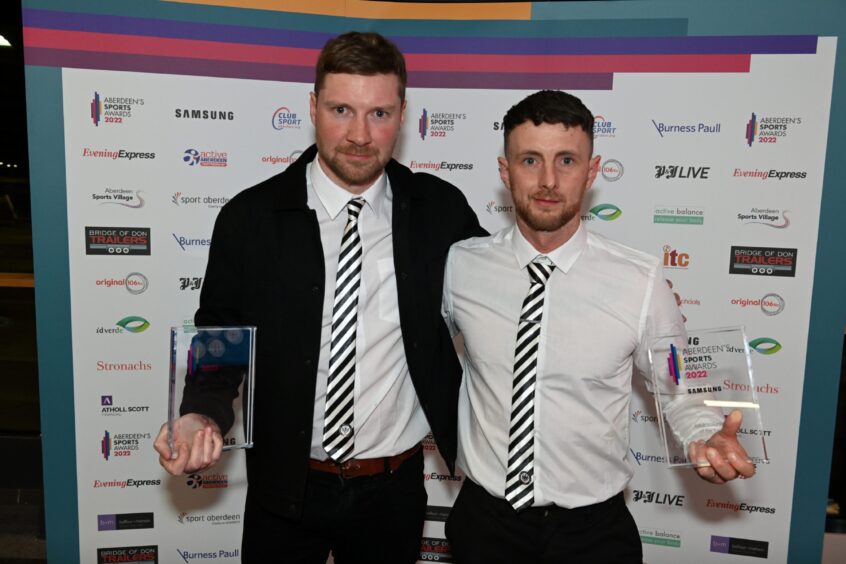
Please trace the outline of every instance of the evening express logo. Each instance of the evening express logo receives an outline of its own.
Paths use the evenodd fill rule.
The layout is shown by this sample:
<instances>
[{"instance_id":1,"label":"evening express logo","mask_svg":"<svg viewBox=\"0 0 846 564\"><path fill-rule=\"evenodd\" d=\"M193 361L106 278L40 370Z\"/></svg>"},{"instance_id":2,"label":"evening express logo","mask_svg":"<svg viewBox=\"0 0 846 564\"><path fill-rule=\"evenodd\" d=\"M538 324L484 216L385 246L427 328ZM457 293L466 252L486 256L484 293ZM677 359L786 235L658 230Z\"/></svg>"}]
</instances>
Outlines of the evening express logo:
<instances>
[{"instance_id":1,"label":"evening express logo","mask_svg":"<svg viewBox=\"0 0 846 564\"><path fill-rule=\"evenodd\" d=\"M797 248L789 248L752 247L740 246L732 246L731 249L729 273L732 274L795 277L796 271Z\"/></svg>"},{"instance_id":2,"label":"evening express logo","mask_svg":"<svg viewBox=\"0 0 846 564\"><path fill-rule=\"evenodd\" d=\"M768 542L762 541L720 536L712 535L710 538L710 551L712 552L763 558L768 558Z\"/></svg>"},{"instance_id":3,"label":"evening express logo","mask_svg":"<svg viewBox=\"0 0 846 564\"><path fill-rule=\"evenodd\" d=\"M97 531L108 531L125 530L154 528L154 515L151 511L147 513L102 514L97 516Z\"/></svg>"},{"instance_id":4,"label":"evening express logo","mask_svg":"<svg viewBox=\"0 0 846 564\"><path fill-rule=\"evenodd\" d=\"M748 148L757 143L774 144L782 141L795 131L796 126L802 125L802 117L778 116L768 116L762 117L753 112L746 125L745 139Z\"/></svg>"},{"instance_id":5,"label":"evening express logo","mask_svg":"<svg viewBox=\"0 0 846 564\"><path fill-rule=\"evenodd\" d=\"M300 129L302 121L298 114L290 110L288 107L282 106L275 110L272 119L272 126L274 130L296 129Z\"/></svg>"},{"instance_id":6,"label":"evening express logo","mask_svg":"<svg viewBox=\"0 0 846 564\"><path fill-rule=\"evenodd\" d=\"M706 508L725 510L737 513L738 512L746 512L752 514L761 513L759 514L774 515L776 512L776 508L765 506L752 505L745 502L725 501L716 500L709 498L706 502Z\"/></svg>"},{"instance_id":7,"label":"evening express logo","mask_svg":"<svg viewBox=\"0 0 846 564\"><path fill-rule=\"evenodd\" d=\"M666 165L655 165L655 178L668 180L679 179L708 179L711 166L694 166L674 164L668 164Z\"/></svg>"},{"instance_id":8,"label":"evening express logo","mask_svg":"<svg viewBox=\"0 0 846 564\"><path fill-rule=\"evenodd\" d=\"M120 159L133 160L137 159L146 160L151 160L156 158L156 153L152 152L148 152L132 151L124 149L93 149L86 147L83 148L82 157L87 158L104 158L114 160Z\"/></svg>"},{"instance_id":9,"label":"evening express logo","mask_svg":"<svg viewBox=\"0 0 846 564\"><path fill-rule=\"evenodd\" d=\"M754 207L750 209L742 211L737 214L737 219L745 225L764 225L768 227L779 229L785 229L791 224L788 215L789 210L783 210L768 208L760 208Z\"/></svg>"},{"instance_id":10,"label":"evening express logo","mask_svg":"<svg viewBox=\"0 0 846 564\"><path fill-rule=\"evenodd\" d=\"M178 119L210 120L219 121L233 121L235 117L234 111L217 109L212 110L206 109L198 109L176 108L173 116Z\"/></svg>"},{"instance_id":11,"label":"evening express logo","mask_svg":"<svg viewBox=\"0 0 846 564\"><path fill-rule=\"evenodd\" d=\"M86 255L150 255L151 251L150 242L150 228L144 227L99 227L85 226L86 242Z\"/></svg>"},{"instance_id":12,"label":"evening express logo","mask_svg":"<svg viewBox=\"0 0 846 564\"><path fill-rule=\"evenodd\" d=\"M107 188L101 193L92 193L92 199L102 205L118 205L124 207L136 209L144 206L145 202L141 194L144 193L140 190L135 190L120 188Z\"/></svg>"},{"instance_id":13,"label":"evening express logo","mask_svg":"<svg viewBox=\"0 0 846 564\"><path fill-rule=\"evenodd\" d=\"M119 124L124 123L133 117L133 112L139 107L144 105L144 98L139 98L112 96L101 96L99 92L95 91L89 107L90 111L90 116L94 125L99 127L100 123L111 124Z\"/></svg>"},{"instance_id":14,"label":"evening express logo","mask_svg":"<svg viewBox=\"0 0 846 564\"><path fill-rule=\"evenodd\" d=\"M183 152L182 160L189 166L211 167L220 168L228 166L228 153L223 151L207 150L200 151L190 147Z\"/></svg>"},{"instance_id":15,"label":"evening express logo","mask_svg":"<svg viewBox=\"0 0 846 564\"><path fill-rule=\"evenodd\" d=\"M457 171L466 171L473 170L474 166L473 163L438 161L421 161L411 160L408 167L413 170L425 170L446 172Z\"/></svg>"},{"instance_id":16,"label":"evening express logo","mask_svg":"<svg viewBox=\"0 0 846 564\"><path fill-rule=\"evenodd\" d=\"M94 479L92 487L96 489L101 488L116 488L120 489L133 488L149 487L161 485L161 479L143 479L129 478L127 479L104 480Z\"/></svg>"},{"instance_id":17,"label":"evening express logo","mask_svg":"<svg viewBox=\"0 0 846 564\"><path fill-rule=\"evenodd\" d=\"M158 545L142 546L117 547L101 548L97 548L97 564L112 564L125 563L148 564L158 564Z\"/></svg>"},{"instance_id":18,"label":"evening express logo","mask_svg":"<svg viewBox=\"0 0 846 564\"><path fill-rule=\"evenodd\" d=\"M661 138L672 136L679 134L716 134L720 133L721 127L720 123L707 124L702 122L694 123L677 123L658 121L654 120L650 120Z\"/></svg>"},{"instance_id":19,"label":"evening express logo","mask_svg":"<svg viewBox=\"0 0 846 564\"><path fill-rule=\"evenodd\" d=\"M653 223L658 224L697 225L704 225L704 209L678 206L662 206L654 208L653 217Z\"/></svg>"},{"instance_id":20,"label":"evening express logo","mask_svg":"<svg viewBox=\"0 0 846 564\"><path fill-rule=\"evenodd\" d=\"M458 122L468 119L466 113L456 113L434 112L430 113L424 108L418 121L418 130L421 140L425 140L428 135L433 138L446 137L454 132Z\"/></svg>"},{"instance_id":21,"label":"evening express logo","mask_svg":"<svg viewBox=\"0 0 846 564\"><path fill-rule=\"evenodd\" d=\"M619 218L622 214L622 210L613 204L607 203L603 203L590 208L589 213L581 216L581 221L590 221L597 219L604 221L613 221Z\"/></svg>"},{"instance_id":22,"label":"evening express logo","mask_svg":"<svg viewBox=\"0 0 846 564\"><path fill-rule=\"evenodd\" d=\"M807 178L807 171L793 171L770 169L763 170L759 169L749 169L735 168L732 173L732 177L749 178L757 179L765 181L770 180L775 180L779 181L787 179L803 179Z\"/></svg>"}]
</instances>

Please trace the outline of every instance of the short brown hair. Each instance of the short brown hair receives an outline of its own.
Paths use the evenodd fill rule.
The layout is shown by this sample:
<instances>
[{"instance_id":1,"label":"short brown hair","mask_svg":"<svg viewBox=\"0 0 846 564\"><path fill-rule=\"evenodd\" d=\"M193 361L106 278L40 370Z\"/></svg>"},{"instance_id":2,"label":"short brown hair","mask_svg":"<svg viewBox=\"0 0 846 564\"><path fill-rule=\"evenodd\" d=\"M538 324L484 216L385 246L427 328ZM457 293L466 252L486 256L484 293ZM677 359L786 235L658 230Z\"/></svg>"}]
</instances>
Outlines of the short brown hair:
<instances>
[{"instance_id":1,"label":"short brown hair","mask_svg":"<svg viewBox=\"0 0 846 564\"><path fill-rule=\"evenodd\" d=\"M314 91L318 95L327 73L342 73L371 76L378 74L395 74L400 82L399 92L400 99L404 101L407 82L407 75L404 57L395 44L378 33L370 32L347 32L328 41L324 46L317 61Z\"/></svg>"},{"instance_id":2,"label":"short brown hair","mask_svg":"<svg viewBox=\"0 0 846 564\"><path fill-rule=\"evenodd\" d=\"M573 127L581 128L588 136L592 154L593 142L594 116L580 99L566 92L555 90L543 90L531 94L509 109L503 120L504 141L507 151L507 140L514 128L528 121L539 127L542 123L563 125L568 128Z\"/></svg>"}]
</instances>

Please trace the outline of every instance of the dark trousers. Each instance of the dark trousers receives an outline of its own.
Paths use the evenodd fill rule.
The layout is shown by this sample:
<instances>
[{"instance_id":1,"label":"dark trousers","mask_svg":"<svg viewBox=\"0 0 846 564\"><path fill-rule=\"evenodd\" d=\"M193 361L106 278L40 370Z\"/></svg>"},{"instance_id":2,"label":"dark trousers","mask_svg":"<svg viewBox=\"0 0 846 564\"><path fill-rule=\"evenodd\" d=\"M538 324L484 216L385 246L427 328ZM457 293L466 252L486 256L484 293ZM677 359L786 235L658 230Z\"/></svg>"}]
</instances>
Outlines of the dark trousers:
<instances>
[{"instance_id":1,"label":"dark trousers","mask_svg":"<svg viewBox=\"0 0 846 564\"><path fill-rule=\"evenodd\" d=\"M423 456L421 450L407 460L393 473L343 479L337 475L313 470L309 472L301 520L292 520L281 517L267 510L248 491L244 519L242 553L242 564L266 564L279 562L309 564L324 564L331 550L336 564L410 564L418 561L427 499L423 483Z\"/></svg>"},{"instance_id":2,"label":"dark trousers","mask_svg":"<svg viewBox=\"0 0 846 564\"><path fill-rule=\"evenodd\" d=\"M480 486L466 479L446 524L446 533L455 564L530 564L534 563L553 564L573 563L586 564L642 564L642 551L639 533L621 493L604 502L580 508L569 509L553 506L530 508L517 513L507 501L492 496Z\"/></svg>"}]
</instances>

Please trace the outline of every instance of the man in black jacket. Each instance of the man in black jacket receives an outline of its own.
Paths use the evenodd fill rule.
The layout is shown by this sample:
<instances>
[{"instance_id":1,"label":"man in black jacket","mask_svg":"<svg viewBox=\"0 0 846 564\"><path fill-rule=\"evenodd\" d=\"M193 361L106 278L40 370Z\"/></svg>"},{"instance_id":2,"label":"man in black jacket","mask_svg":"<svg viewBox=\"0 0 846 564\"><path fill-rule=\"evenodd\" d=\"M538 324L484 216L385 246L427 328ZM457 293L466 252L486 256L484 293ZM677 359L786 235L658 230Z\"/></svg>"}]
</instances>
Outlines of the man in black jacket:
<instances>
[{"instance_id":1,"label":"man in black jacket","mask_svg":"<svg viewBox=\"0 0 846 564\"><path fill-rule=\"evenodd\" d=\"M255 447L247 452L248 485L242 555L243 563L279 561L280 549L286 562L324 563L330 551L338 564L353 562L414 563L418 558L426 503L420 442L430 429L449 468L453 471L456 448L456 408L461 369L440 312L444 264L451 243L484 233L465 198L455 187L431 175L412 172L391 158L404 119L406 74L403 56L392 43L375 33L350 33L328 41L319 58L310 109L317 140L288 170L238 194L221 210L215 225L204 284L195 320L196 326L257 326L254 434ZM204 390L187 386L174 451L167 446L165 427L156 442L161 464L172 474L201 471L219 460L223 436L232 425L234 389Z\"/></svg>"}]
</instances>

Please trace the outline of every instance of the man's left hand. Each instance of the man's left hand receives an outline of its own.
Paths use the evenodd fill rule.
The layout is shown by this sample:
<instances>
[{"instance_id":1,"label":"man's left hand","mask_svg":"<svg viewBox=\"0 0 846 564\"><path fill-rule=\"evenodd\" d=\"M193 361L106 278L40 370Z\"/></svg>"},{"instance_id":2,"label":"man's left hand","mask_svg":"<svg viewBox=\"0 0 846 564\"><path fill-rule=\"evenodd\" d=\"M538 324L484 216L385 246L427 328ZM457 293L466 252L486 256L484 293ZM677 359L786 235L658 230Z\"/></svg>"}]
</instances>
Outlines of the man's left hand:
<instances>
[{"instance_id":1,"label":"man's left hand","mask_svg":"<svg viewBox=\"0 0 846 564\"><path fill-rule=\"evenodd\" d=\"M740 411L734 409L725 419L722 429L713 435L706 442L700 441L691 442L688 448L689 460L696 465L696 470L700 477L707 481L717 484L722 484L738 477L751 478L755 473L755 466L742 446L738 442L736 435L742 423L742 415Z\"/></svg>"}]
</instances>

